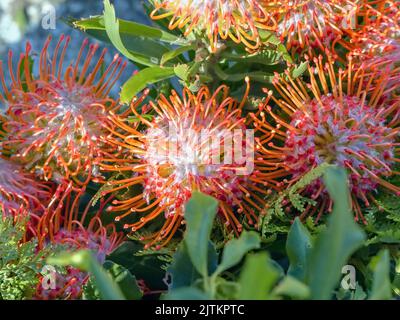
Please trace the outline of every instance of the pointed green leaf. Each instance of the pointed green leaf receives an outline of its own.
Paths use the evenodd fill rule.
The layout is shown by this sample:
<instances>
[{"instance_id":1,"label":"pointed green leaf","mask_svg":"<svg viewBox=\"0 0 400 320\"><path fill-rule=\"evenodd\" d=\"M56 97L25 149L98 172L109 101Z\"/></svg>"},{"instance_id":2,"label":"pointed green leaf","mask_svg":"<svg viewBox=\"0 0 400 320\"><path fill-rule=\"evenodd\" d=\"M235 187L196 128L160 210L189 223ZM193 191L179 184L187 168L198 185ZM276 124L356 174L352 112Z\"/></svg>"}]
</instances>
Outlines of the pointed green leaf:
<instances>
[{"instance_id":1,"label":"pointed green leaf","mask_svg":"<svg viewBox=\"0 0 400 320\"><path fill-rule=\"evenodd\" d=\"M297 217L294 222L289 231L286 244L286 250L290 263L288 274L296 278L301 281L304 281L306 277L306 272L309 262L309 257L311 252L312 246L312 241L310 233Z\"/></svg>"},{"instance_id":2,"label":"pointed green leaf","mask_svg":"<svg viewBox=\"0 0 400 320\"><path fill-rule=\"evenodd\" d=\"M310 262L307 275L307 279L311 292L312 299L330 299L333 291L340 279L342 267L346 264L349 256L364 243L365 235L361 228L355 222L351 210L349 190L346 173L343 169L335 167L329 167L326 172L324 178L325 183L330 195L334 202L334 209L328 221L328 227L319 234L314 244L314 248L310 257Z\"/></svg>"}]
</instances>

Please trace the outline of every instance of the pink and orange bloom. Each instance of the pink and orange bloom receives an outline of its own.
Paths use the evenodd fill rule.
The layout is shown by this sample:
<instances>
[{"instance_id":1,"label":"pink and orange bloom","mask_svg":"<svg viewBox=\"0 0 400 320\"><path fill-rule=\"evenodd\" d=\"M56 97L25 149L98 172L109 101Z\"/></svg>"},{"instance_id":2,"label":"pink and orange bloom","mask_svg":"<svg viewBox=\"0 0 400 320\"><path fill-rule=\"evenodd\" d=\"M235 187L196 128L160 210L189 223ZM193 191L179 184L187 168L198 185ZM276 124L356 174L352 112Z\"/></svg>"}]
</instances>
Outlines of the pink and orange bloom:
<instances>
[{"instance_id":1,"label":"pink and orange bloom","mask_svg":"<svg viewBox=\"0 0 400 320\"><path fill-rule=\"evenodd\" d=\"M276 92L281 98L270 93L259 118L254 118L258 125L270 131L265 135L271 139L267 146L283 154L279 166L292 175L285 181L291 186L312 169L325 162L345 168L350 172L350 185L352 193L353 207L357 219L363 219L359 201L367 206L375 201L374 194L380 186L400 196L400 188L386 181L387 177L398 174L395 168L399 151L400 100L391 98L390 93L396 90L389 83L389 74L367 72L361 68L355 68L350 59L347 69L335 72L332 61L324 63L322 57L314 60L314 65L308 68L309 82L291 78L289 73L282 77L277 76L274 82ZM304 189L305 194L317 201L318 206L309 206L303 214L314 215L318 210L317 219L326 211L331 209L332 203L321 180L318 180ZM270 106L268 102L271 97L277 107Z\"/></svg>"},{"instance_id":2,"label":"pink and orange bloom","mask_svg":"<svg viewBox=\"0 0 400 320\"><path fill-rule=\"evenodd\" d=\"M122 114L112 114L111 119L116 129L110 129L114 137L108 139L109 143L119 148L120 152L106 160L101 166L102 170L121 174L118 178L108 181L104 194L135 188L142 191L135 196L126 196L120 200L114 200L108 211L121 212L117 220L127 217L135 217L136 222L124 225L134 232L151 223L159 226L159 230L153 233L143 235L142 240L147 242L147 247L154 245L158 247L166 245L184 222L184 208L194 189L213 196L220 201L219 215L228 228L239 234L244 224L253 225L258 221L257 213L265 206L264 196L277 189L277 179L282 172L274 172L275 164L269 161L269 156L256 148L258 141L245 138L249 119L242 115L242 110L247 94L241 104L229 97L227 86L221 86L214 93L204 86L195 94L188 89L183 90L182 97L172 90L170 97L162 96L155 102L144 103L146 93L132 102L129 109ZM239 152L242 157L254 157L254 167L248 173L244 164L232 153ZM235 143L236 149L226 152L226 143ZM147 110L147 114L140 114L139 109ZM229 132L232 139L228 142ZM248 153L255 150L254 155Z\"/></svg>"},{"instance_id":3,"label":"pink and orange bloom","mask_svg":"<svg viewBox=\"0 0 400 320\"><path fill-rule=\"evenodd\" d=\"M308 0L296 0L292 1L280 0L262 0L261 3L265 8L267 12L274 12L278 25L276 31L282 42L286 44L288 50L294 53L307 54L314 57L318 51L324 53L327 49L331 54L335 54L337 44L347 47L350 46L345 39L343 31L351 28L357 13L358 7L357 1L339 0L320 1Z\"/></svg>"},{"instance_id":4,"label":"pink and orange bloom","mask_svg":"<svg viewBox=\"0 0 400 320\"><path fill-rule=\"evenodd\" d=\"M198 32L204 32L210 43L211 51L216 51L221 40L231 39L238 44L243 44L250 50L256 50L262 45L262 38L260 34L263 30L274 30L276 27L276 22L272 15L264 8L259 0L170 0L154 0L154 4L155 8L151 14L151 18L156 20L166 18L170 20L168 27L172 29L178 28L183 29L185 37L193 31Z\"/></svg>"},{"instance_id":5,"label":"pink and orange bloom","mask_svg":"<svg viewBox=\"0 0 400 320\"><path fill-rule=\"evenodd\" d=\"M57 208L47 211L47 213L41 217L36 229L36 237L38 241L38 249L41 250L50 248L60 251L72 252L85 249L92 251L94 255L100 264L104 263L107 255L111 253L124 239L123 233L117 232L114 223L104 226L101 219L101 215L107 202L106 200L101 202L94 215L89 211L92 207L92 201L86 205L83 213L79 211L79 206L82 199L81 195L72 196L68 194L64 205L61 209ZM47 288L42 285L42 277L40 277L35 295L35 299L41 299L45 300L54 299L77 299L82 295L83 287L87 282L89 278L89 274L70 266L65 268L62 272L57 272L55 281L56 283L56 288Z\"/></svg>"},{"instance_id":6,"label":"pink and orange bloom","mask_svg":"<svg viewBox=\"0 0 400 320\"><path fill-rule=\"evenodd\" d=\"M104 64L105 48L99 59L95 62L93 58L99 45L88 45L87 40L83 43L76 60L65 65L64 57L71 38L61 36L49 60L50 37L41 51L37 77L31 72L30 47L28 42L25 53L14 68L12 60L12 55L10 51L8 65L12 81L9 89L2 80L4 95L0 98L7 104L6 120L3 125L6 132L3 148L10 155L12 160L21 164L29 171L46 181L53 181L61 185L69 185L77 189L84 188L92 179L99 178L98 166L95 162L101 151L100 138L105 132L101 124L107 121L107 111L115 107L118 103L109 97L110 90L121 74L125 64L117 55L103 73L100 71ZM0 73L5 72L0 64ZM24 70L20 74L17 70Z\"/></svg>"}]
</instances>

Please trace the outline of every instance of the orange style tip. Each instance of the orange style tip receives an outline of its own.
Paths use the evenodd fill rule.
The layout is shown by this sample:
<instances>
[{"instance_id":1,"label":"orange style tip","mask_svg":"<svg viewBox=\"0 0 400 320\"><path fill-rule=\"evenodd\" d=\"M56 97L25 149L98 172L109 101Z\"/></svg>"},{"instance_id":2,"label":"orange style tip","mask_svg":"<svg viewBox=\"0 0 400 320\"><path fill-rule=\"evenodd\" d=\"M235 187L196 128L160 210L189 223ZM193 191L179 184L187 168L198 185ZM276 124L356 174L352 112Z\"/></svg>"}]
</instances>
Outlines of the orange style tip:
<instances>
[{"instance_id":1,"label":"orange style tip","mask_svg":"<svg viewBox=\"0 0 400 320\"><path fill-rule=\"evenodd\" d=\"M145 250L149 249L150 247L149 243L148 245L147 243L144 247Z\"/></svg>"},{"instance_id":2,"label":"orange style tip","mask_svg":"<svg viewBox=\"0 0 400 320\"><path fill-rule=\"evenodd\" d=\"M124 229L128 229L129 227L128 223L127 225L126 223L123 227Z\"/></svg>"},{"instance_id":3,"label":"orange style tip","mask_svg":"<svg viewBox=\"0 0 400 320\"><path fill-rule=\"evenodd\" d=\"M114 210L113 209L112 207L108 207L106 210L106 212L110 212Z\"/></svg>"},{"instance_id":4,"label":"orange style tip","mask_svg":"<svg viewBox=\"0 0 400 320\"><path fill-rule=\"evenodd\" d=\"M115 217L114 221L117 222L119 222L121 218L118 216L116 217Z\"/></svg>"}]
</instances>

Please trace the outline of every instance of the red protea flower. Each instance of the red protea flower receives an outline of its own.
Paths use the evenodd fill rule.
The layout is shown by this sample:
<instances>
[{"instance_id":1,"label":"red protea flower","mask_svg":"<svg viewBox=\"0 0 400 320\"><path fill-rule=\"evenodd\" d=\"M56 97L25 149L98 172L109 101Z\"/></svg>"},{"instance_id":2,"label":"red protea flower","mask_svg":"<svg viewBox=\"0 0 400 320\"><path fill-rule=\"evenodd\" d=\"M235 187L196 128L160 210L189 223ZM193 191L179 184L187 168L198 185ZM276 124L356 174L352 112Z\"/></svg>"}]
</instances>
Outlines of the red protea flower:
<instances>
[{"instance_id":1,"label":"red protea flower","mask_svg":"<svg viewBox=\"0 0 400 320\"><path fill-rule=\"evenodd\" d=\"M349 47L349 44L342 38L343 30L351 27L352 20L357 12L357 2L345 0L331 0L327 1L313 0L295 0L291 1L283 0L263 0L261 3L267 11L276 14L278 23L277 32L281 39L292 52L306 53L310 56L314 56L316 51L324 52L328 49L332 55L335 53L335 45L340 44Z\"/></svg>"},{"instance_id":2,"label":"red protea flower","mask_svg":"<svg viewBox=\"0 0 400 320\"><path fill-rule=\"evenodd\" d=\"M151 19L162 19L170 16L169 29L181 28L185 30L185 36L189 35L192 31L204 32L210 41L211 50L214 51L218 49L219 40L225 40L229 38L235 42L244 44L249 50L255 50L259 48L262 43L259 30L275 28L275 22L273 18L260 4L260 0L164 0L153 0L155 8L151 15Z\"/></svg>"},{"instance_id":3,"label":"red protea flower","mask_svg":"<svg viewBox=\"0 0 400 320\"><path fill-rule=\"evenodd\" d=\"M0 209L3 214L7 216L11 215L17 218L21 216L29 215L31 218L31 222L28 226L28 232L32 228L33 222L37 222L40 215L44 212L46 203L48 202L51 196L51 188L43 183L36 181L33 175L24 172L22 166L0 157Z\"/></svg>"},{"instance_id":4,"label":"red protea flower","mask_svg":"<svg viewBox=\"0 0 400 320\"><path fill-rule=\"evenodd\" d=\"M272 170L276 165L267 161L269 156L257 151L254 155L254 170L252 171L253 152L257 142L253 143L246 129L246 118L241 116L244 100L240 105L228 96L227 86L222 86L213 93L203 86L196 95L187 89L183 90L182 98L174 90L169 98L162 95L157 102L141 106L147 94L132 102L130 108L133 118L128 111L121 115L113 115L111 119L119 130L110 130L114 136L108 140L110 144L119 146L120 152L100 165L102 170L122 173L107 183L104 194L113 193L135 186L142 186L142 192L135 196L126 196L120 200L114 200L108 210L114 212L122 212L115 220L130 216L135 218L136 222L125 224L125 228L130 228L134 232L151 223L153 227L160 223L160 230L141 239L147 242L147 248L155 244L159 247L167 244L184 221L184 207L195 189L218 198L220 218L237 233L241 231L244 223L253 224L257 221L257 212L262 211L265 204L262 197L278 187L275 180L281 173ZM142 116L138 113L140 106L142 111L152 111ZM228 148L234 143L234 151Z\"/></svg>"},{"instance_id":5,"label":"red protea flower","mask_svg":"<svg viewBox=\"0 0 400 320\"><path fill-rule=\"evenodd\" d=\"M103 73L105 49L95 62L93 58L98 48L97 44L88 46L88 40L84 41L78 54L77 59L64 68L64 57L70 41L69 37L62 36L56 46L51 58L49 60L48 51L51 39L47 40L41 52L38 68L39 72L38 76L31 75L30 46L28 42L25 54L20 57L15 73L12 64L12 52L10 52L8 62L12 81L10 90L2 79L4 94L2 99L8 105L7 112L9 120L4 123L4 128L8 133L3 144L13 160L20 162L28 170L35 173L44 180L52 180L58 183L72 182L74 187L79 188L86 186L91 179L99 176L96 163L94 159L99 157L101 146L99 139L105 133L101 123L107 122L107 111L115 107L116 102L109 97L109 92L119 77L125 65L117 55ZM4 73L0 63L0 74ZM83 54L87 48L87 55Z\"/></svg>"},{"instance_id":6,"label":"red protea flower","mask_svg":"<svg viewBox=\"0 0 400 320\"><path fill-rule=\"evenodd\" d=\"M352 190L353 208L356 214L356 219L363 218L358 199L368 206L371 201L375 201L374 194L380 185L400 195L400 188L386 181L384 178L397 173L394 167L398 160L399 144L400 100L392 101L389 94L395 88L387 86L389 80L387 75L367 74L362 68L356 69L350 60L347 70L335 73L331 62L324 65L321 58L315 60L315 66L309 68L310 83L292 79L289 73L284 77L277 77L274 83L277 93L281 95L280 99L270 95L277 105L276 109L266 104L263 111L256 121L257 125L269 130L274 129L273 133L267 133L266 137L279 138L269 142L268 148L284 153L279 166L291 173L292 178L285 181L290 185L302 178L304 174L323 163L330 163L348 169L350 176L350 185ZM320 204L312 208L310 204L303 215L312 214L319 210L317 221L324 211L331 208L332 204L321 180L317 180L303 191Z\"/></svg>"},{"instance_id":7,"label":"red protea flower","mask_svg":"<svg viewBox=\"0 0 400 320\"><path fill-rule=\"evenodd\" d=\"M92 202L88 203L84 211L78 219L79 205L82 194L76 194L73 196L69 192L67 204L61 209L49 210L40 220L36 233L38 240L38 249L43 250L50 249L60 251L75 251L83 249L91 250L100 264L103 264L107 255L111 253L123 240L123 233L117 232L114 224L103 226L100 215L107 204L107 200L102 202L96 214L92 218L87 219L89 210L92 206ZM77 299L81 296L83 287L87 282L89 278L88 274L73 267L66 267L64 272L58 272L55 276L56 288L48 288L42 285L42 277L40 277L35 296L36 299Z\"/></svg>"}]
</instances>

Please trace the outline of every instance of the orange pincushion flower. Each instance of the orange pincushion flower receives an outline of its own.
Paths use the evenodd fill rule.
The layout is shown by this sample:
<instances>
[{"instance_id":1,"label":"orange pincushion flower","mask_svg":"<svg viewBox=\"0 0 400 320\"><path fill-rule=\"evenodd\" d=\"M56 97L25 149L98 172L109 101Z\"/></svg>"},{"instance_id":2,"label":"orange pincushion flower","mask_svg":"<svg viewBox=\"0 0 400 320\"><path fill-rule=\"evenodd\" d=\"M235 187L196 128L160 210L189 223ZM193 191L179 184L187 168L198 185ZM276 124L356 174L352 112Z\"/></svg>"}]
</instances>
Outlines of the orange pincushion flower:
<instances>
[{"instance_id":1,"label":"orange pincushion flower","mask_svg":"<svg viewBox=\"0 0 400 320\"><path fill-rule=\"evenodd\" d=\"M11 155L12 159L21 163L30 171L35 173L45 180L52 180L58 183L69 182L73 181L73 185L77 188L85 187L92 178L99 176L95 160L99 155L101 146L98 139L105 133L101 123L107 122L107 111L115 107L116 102L109 97L109 93L125 66L117 55L108 67L101 74L100 69L104 66L105 49L101 54L99 59L94 63L93 58L98 48L96 44L88 47L87 39L83 43L76 60L72 62L64 69L64 57L70 41L69 37L62 36L57 44L50 60L48 56L48 49L51 41L49 37L40 55L38 76L31 75L30 60L29 56L31 48L28 43L25 54L21 56L15 73L12 64L12 51L9 55L9 68L12 81L10 90L2 79L4 95L0 97L6 103L8 120L4 124L4 128L7 132L6 139L3 143L4 148ZM4 73L0 63L0 74ZM84 52L89 47L85 58ZM23 70L22 74L17 70Z\"/></svg>"},{"instance_id":2,"label":"orange pincushion flower","mask_svg":"<svg viewBox=\"0 0 400 320\"><path fill-rule=\"evenodd\" d=\"M347 70L340 70L336 75L331 61L324 65L321 57L314 60L316 67L309 67L310 84L294 78L287 74L288 79L277 76L274 82L275 90L283 97L279 99L269 94L277 104L276 108L269 106L267 101L263 110L255 120L257 125L268 130L274 129L274 133L267 133L266 136L272 138L268 145L272 150L283 151L283 156L279 165L291 174L291 179L284 181L290 185L296 182L312 169L323 163L329 163L348 169L352 198L353 209L356 214L356 219L363 218L359 200L367 206L376 200L373 195L380 185L400 196L400 188L386 181L385 177L398 174L394 167L399 162L400 100L393 100L389 95L395 88L388 86L389 76L385 74L367 73L361 68L355 68L350 58ZM321 179L305 188L304 193L318 202L319 206L308 205L303 215L314 215L318 209L317 221L325 210L330 210L332 203Z\"/></svg>"},{"instance_id":3,"label":"orange pincushion flower","mask_svg":"<svg viewBox=\"0 0 400 320\"><path fill-rule=\"evenodd\" d=\"M278 24L277 33L280 37L282 41L286 42L288 49L293 52L306 53L310 56L315 56L315 50L324 52L328 49L333 55L337 42L347 47L350 46L342 39L343 29L350 28L351 24L357 10L357 1L339 0L332 0L326 1L322 0L295 0L291 1L283 0L264 0L260 2L268 12L273 12L277 17Z\"/></svg>"},{"instance_id":4,"label":"orange pincushion flower","mask_svg":"<svg viewBox=\"0 0 400 320\"><path fill-rule=\"evenodd\" d=\"M244 100L240 105L232 98L228 97L228 87L222 86L211 94L207 87L202 87L196 95L185 88L181 98L174 90L169 98L162 95L156 103L151 102L140 109L154 112L141 116L137 110L144 101L146 94L139 99L134 100L129 109L123 115L113 115L111 119L118 130L112 130L114 136L108 142L120 148L120 153L106 161L100 168L105 171L126 173L108 182L104 193L111 193L135 186L141 186L142 192L137 195L114 201L108 211L121 212L117 220L127 217L135 218L137 222L125 224L125 228L130 228L134 232L149 224L158 225L154 220L160 222L161 230L141 239L147 242L146 248L155 244L159 247L167 244L184 221L184 207L194 190L209 194L219 200L219 217L236 233L241 232L243 223L253 224L257 223L257 212L261 212L265 204L263 197L278 187L278 182L274 180L282 174L276 171L274 162L269 160L270 156L257 149L258 139L251 140L251 134L245 129L249 119L241 116ZM235 145L233 150L228 147ZM141 121L131 121L135 118Z\"/></svg>"},{"instance_id":5,"label":"orange pincushion flower","mask_svg":"<svg viewBox=\"0 0 400 320\"><path fill-rule=\"evenodd\" d=\"M38 240L38 248L42 249L50 247L57 250L68 251L72 252L84 249L91 250L94 255L100 264L104 263L107 255L111 253L123 240L124 236L122 232L117 232L114 224L103 226L100 216L107 204L107 200L103 201L98 209L96 214L91 218L87 219L89 210L92 206L92 202L89 202L80 218L78 218L79 210L79 204L82 195L81 193L73 194L69 193L64 195L69 199L64 203L69 203L61 208L50 209L40 219L36 232L36 236ZM42 286L42 282L40 279L35 296L36 299L77 299L81 296L83 287L87 282L89 278L88 274L73 267L67 267L64 273L56 273L56 288L46 288Z\"/></svg>"},{"instance_id":6,"label":"orange pincushion flower","mask_svg":"<svg viewBox=\"0 0 400 320\"><path fill-rule=\"evenodd\" d=\"M275 21L261 5L259 0L154 0L155 9L151 14L151 19L160 19L170 17L169 29L181 28L185 30L185 37L194 30L204 31L209 39L212 51L217 50L219 40L225 40L229 38L238 43L243 43L249 50L255 50L259 48L261 44L260 29L275 29Z\"/></svg>"}]
</instances>

